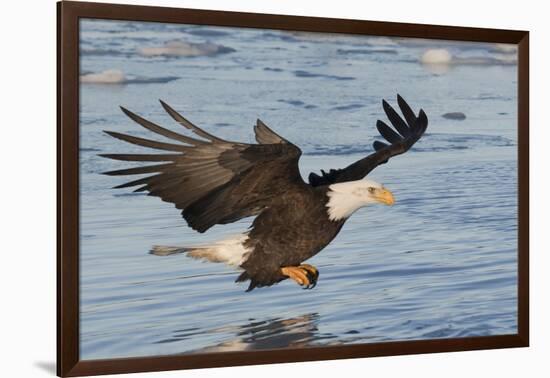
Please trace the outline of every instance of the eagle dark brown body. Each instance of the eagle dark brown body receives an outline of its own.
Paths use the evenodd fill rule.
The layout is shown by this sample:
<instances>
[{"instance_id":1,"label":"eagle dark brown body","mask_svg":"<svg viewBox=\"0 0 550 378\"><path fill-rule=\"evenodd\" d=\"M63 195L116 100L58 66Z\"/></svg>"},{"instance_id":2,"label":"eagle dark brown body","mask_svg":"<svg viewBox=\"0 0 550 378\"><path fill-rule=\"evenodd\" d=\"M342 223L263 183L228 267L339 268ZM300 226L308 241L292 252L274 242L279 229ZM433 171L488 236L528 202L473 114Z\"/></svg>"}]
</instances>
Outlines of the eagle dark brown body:
<instances>
[{"instance_id":1,"label":"eagle dark brown body","mask_svg":"<svg viewBox=\"0 0 550 378\"><path fill-rule=\"evenodd\" d=\"M272 206L261 213L254 221L247 241L245 245L254 251L242 266L245 270L237 280L240 281L250 279L249 289L259 286L268 286L288 278L280 273L280 267L289 266L297 266L317 254L334 239L346 220L332 221L327 217L327 206L319 206L319 203L326 203L328 199L327 194L328 186L320 187L307 187L295 191L291 191L279 197Z\"/></svg>"},{"instance_id":2,"label":"eagle dark brown body","mask_svg":"<svg viewBox=\"0 0 550 378\"><path fill-rule=\"evenodd\" d=\"M373 169L393 156L406 152L425 132L428 120L422 109L417 117L405 101L398 94L398 104L404 119L384 100L384 110L395 130L381 121L377 121L377 129L389 144L378 141L373 142L374 152L343 169L332 170L321 175L311 173L307 184L301 177L298 166L301 150L274 132L259 120L254 128L257 144L248 144L223 140L195 126L166 104L161 101L162 106L177 122L197 135L200 139L190 137L161 127L123 108L124 113L143 127L170 140L169 143L140 138L106 130L109 135L133 144L169 152L161 154L110 154L101 156L117 160L158 163L152 165L105 172L109 175L149 175L120 185L115 188L138 187L135 191L145 191L177 206L190 227L199 232L204 232L216 224L227 224L249 216L256 216L249 231L238 238L200 247L153 247L152 254L163 255L184 252L193 257L236 266L244 270L236 281L250 280L249 291L256 287L270 286L289 277L306 288L314 288L319 274L317 269L303 262L315 255L333 240L349 216L358 208L372 202L393 204L393 195L378 183L362 179Z\"/></svg>"}]
</instances>

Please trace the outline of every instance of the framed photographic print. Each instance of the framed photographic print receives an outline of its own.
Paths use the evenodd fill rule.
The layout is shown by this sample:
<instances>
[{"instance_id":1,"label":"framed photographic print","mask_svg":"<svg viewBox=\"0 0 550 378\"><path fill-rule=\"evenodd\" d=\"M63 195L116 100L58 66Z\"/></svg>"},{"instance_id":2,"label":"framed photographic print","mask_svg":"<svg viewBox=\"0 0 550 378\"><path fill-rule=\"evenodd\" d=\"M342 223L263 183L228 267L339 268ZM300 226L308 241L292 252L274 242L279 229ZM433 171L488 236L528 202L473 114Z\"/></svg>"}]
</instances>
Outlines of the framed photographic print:
<instances>
[{"instance_id":1,"label":"framed photographic print","mask_svg":"<svg viewBox=\"0 0 550 378\"><path fill-rule=\"evenodd\" d=\"M58 375L72 376L513 347L528 346L528 32L517 31L74 2L58 2Z\"/></svg>"}]
</instances>

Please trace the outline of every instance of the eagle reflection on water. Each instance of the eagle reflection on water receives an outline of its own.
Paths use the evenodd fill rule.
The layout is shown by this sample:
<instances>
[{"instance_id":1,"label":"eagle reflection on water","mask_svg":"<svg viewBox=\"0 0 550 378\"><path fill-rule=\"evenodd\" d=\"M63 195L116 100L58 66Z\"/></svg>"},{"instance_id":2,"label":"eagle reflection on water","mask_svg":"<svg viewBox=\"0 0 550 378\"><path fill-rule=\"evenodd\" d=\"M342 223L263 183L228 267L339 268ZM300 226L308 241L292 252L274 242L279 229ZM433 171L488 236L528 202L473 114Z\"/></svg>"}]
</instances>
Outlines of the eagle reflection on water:
<instances>
[{"instance_id":1,"label":"eagle reflection on water","mask_svg":"<svg viewBox=\"0 0 550 378\"><path fill-rule=\"evenodd\" d=\"M196 350L191 353L210 353L234 351L243 351L284 348L298 348L317 344L330 345L330 340L339 337L328 333L319 332L318 325L321 318L318 313L309 313L300 316L289 318L274 318L266 320L258 320L250 319L249 323L238 326L227 326L213 329L209 331L204 331L197 329L178 330L174 331L172 337L156 341L156 343L173 343L186 340L197 333L234 334L229 341L225 341L217 345ZM351 336L344 342L352 342L355 337ZM347 333L353 335L359 332L352 330ZM340 337L337 344L343 343Z\"/></svg>"}]
</instances>

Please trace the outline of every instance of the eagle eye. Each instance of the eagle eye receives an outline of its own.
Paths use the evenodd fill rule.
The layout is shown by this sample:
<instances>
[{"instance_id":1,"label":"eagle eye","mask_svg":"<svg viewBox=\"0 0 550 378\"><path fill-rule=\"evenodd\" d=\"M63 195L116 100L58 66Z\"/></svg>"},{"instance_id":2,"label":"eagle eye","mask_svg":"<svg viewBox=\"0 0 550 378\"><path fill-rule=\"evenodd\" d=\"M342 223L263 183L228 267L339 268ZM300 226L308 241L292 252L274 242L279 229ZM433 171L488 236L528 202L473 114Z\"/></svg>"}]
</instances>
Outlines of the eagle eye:
<instances>
[{"instance_id":1,"label":"eagle eye","mask_svg":"<svg viewBox=\"0 0 550 378\"><path fill-rule=\"evenodd\" d=\"M375 189L374 187L369 187L368 189L369 193L372 193L370 194L374 193Z\"/></svg>"}]
</instances>

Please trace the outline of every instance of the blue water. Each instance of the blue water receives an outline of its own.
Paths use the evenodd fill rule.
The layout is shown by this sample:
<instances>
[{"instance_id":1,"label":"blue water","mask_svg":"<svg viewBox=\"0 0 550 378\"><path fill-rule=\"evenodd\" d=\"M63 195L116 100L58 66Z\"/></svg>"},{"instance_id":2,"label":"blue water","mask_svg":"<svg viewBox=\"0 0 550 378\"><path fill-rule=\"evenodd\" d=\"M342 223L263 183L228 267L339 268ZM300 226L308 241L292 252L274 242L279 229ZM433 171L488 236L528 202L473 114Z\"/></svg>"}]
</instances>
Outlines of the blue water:
<instances>
[{"instance_id":1,"label":"blue water","mask_svg":"<svg viewBox=\"0 0 550 378\"><path fill-rule=\"evenodd\" d=\"M88 75L116 69L117 84L81 83L80 144L81 215L80 269L81 358L88 359L378 342L383 341L512 334L517 332L517 169L516 56L499 45L284 32L280 31L92 20L82 20L81 25L81 74ZM382 97L394 104L398 92L417 110L422 106L431 121L427 133L410 152L373 171L369 177L392 189L398 202L393 207L373 206L356 211L332 244L308 262L320 268L320 280L315 290L302 290L290 280L245 294L246 284L233 283L239 273L224 265L200 262L181 255L162 257L147 254L153 244L198 244L243 232L251 222L250 218L199 234L188 228L173 205L127 190L110 189L125 180L98 174L128 165L96 156L101 153L144 151L103 134L104 129L148 137L153 135L129 120L117 107L124 106L164 126L183 132L163 111L156 99L163 99L195 123L226 139L253 142L252 126L257 117L305 151L299 165L304 178L311 171L344 166L371 152L376 119L385 119L381 105ZM442 47L458 59L442 67L418 63L424 51ZM166 48L165 42L177 40L194 44L189 48L149 56L144 48ZM447 112L463 112L467 119L460 121L442 118Z\"/></svg>"}]
</instances>

